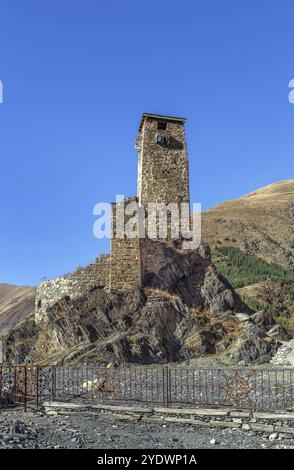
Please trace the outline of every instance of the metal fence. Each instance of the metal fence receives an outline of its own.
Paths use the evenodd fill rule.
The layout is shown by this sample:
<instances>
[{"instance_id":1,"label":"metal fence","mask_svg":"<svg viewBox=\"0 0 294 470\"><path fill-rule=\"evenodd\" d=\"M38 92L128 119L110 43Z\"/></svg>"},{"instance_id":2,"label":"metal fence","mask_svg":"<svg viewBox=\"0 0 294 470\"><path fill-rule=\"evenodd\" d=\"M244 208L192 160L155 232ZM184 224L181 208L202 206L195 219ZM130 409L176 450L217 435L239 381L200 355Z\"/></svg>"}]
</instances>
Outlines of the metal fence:
<instances>
[{"instance_id":1,"label":"metal fence","mask_svg":"<svg viewBox=\"0 0 294 470\"><path fill-rule=\"evenodd\" d=\"M59 366L41 367L28 365L26 366L0 366L0 404L7 406L15 404L23 404L25 409L38 407L43 401L48 400L68 401L77 400L88 402L102 401L123 402L142 402L160 404L167 406L227 407L263 410L286 410L294 407L293 369L214 368L171 366L146 366L111 368L104 368L96 366Z\"/></svg>"},{"instance_id":2,"label":"metal fence","mask_svg":"<svg viewBox=\"0 0 294 470\"><path fill-rule=\"evenodd\" d=\"M24 405L25 412L29 408L38 408L39 404L39 370L38 366L24 365L26 366L6 366L0 365L0 407L9 407L17 405Z\"/></svg>"}]
</instances>

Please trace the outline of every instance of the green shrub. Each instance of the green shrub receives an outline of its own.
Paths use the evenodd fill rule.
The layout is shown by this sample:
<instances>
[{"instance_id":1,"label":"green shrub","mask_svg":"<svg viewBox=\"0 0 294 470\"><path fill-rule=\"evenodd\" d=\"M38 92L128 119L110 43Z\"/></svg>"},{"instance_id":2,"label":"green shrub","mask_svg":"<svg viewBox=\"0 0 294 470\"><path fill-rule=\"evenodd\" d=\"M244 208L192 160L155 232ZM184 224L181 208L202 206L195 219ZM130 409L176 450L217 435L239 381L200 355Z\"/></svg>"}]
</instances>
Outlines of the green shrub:
<instances>
[{"instance_id":1,"label":"green shrub","mask_svg":"<svg viewBox=\"0 0 294 470\"><path fill-rule=\"evenodd\" d=\"M269 278L276 282L279 282L290 296L294 299L294 269L286 268L280 265L273 263L269 263L253 255L249 255L243 252L239 248L228 246L218 246L217 251L213 252L213 259L220 272L226 277L235 288L239 288L268 279Z\"/></svg>"},{"instance_id":2,"label":"green shrub","mask_svg":"<svg viewBox=\"0 0 294 470\"><path fill-rule=\"evenodd\" d=\"M262 310L275 316L277 315L276 311L271 305L262 303L251 297L250 297L243 294L240 296L245 303L253 310L257 311Z\"/></svg>"},{"instance_id":3,"label":"green shrub","mask_svg":"<svg viewBox=\"0 0 294 470\"><path fill-rule=\"evenodd\" d=\"M289 332L294 332L294 316L287 318L288 317L279 316L275 316L275 318L276 322L282 326Z\"/></svg>"}]
</instances>

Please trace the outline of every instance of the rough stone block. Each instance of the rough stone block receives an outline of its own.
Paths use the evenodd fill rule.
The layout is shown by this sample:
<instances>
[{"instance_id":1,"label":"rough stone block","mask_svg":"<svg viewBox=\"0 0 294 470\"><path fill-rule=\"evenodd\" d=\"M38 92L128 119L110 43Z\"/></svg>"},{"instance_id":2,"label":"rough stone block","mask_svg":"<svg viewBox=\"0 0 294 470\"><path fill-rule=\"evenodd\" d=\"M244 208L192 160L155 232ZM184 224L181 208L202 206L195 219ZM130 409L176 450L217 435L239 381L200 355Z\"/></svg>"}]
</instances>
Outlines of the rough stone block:
<instances>
[{"instance_id":1,"label":"rough stone block","mask_svg":"<svg viewBox=\"0 0 294 470\"><path fill-rule=\"evenodd\" d=\"M284 439L292 439L293 437L291 434L287 433L279 433L279 438Z\"/></svg>"},{"instance_id":2,"label":"rough stone block","mask_svg":"<svg viewBox=\"0 0 294 470\"><path fill-rule=\"evenodd\" d=\"M230 411L230 416L234 418L249 418L251 416L250 412L242 411L232 411L231 413Z\"/></svg>"},{"instance_id":3,"label":"rough stone block","mask_svg":"<svg viewBox=\"0 0 294 470\"><path fill-rule=\"evenodd\" d=\"M221 417L228 416L229 411L228 410L220 409L207 409L201 408L197 409L187 408L170 408L158 407L154 407L154 411L157 412L167 414L182 414L200 416L219 416Z\"/></svg>"},{"instance_id":4,"label":"rough stone block","mask_svg":"<svg viewBox=\"0 0 294 470\"><path fill-rule=\"evenodd\" d=\"M242 430L246 431L250 431L251 430L251 426L249 424L245 423L242 425Z\"/></svg>"},{"instance_id":5,"label":"rough stone block","mask_svg":"<svg viewBox=\"0 0 294 470\"><path fill-rule=\"evenodd\" d=\"M199 424L194 420L196 419L182 418L172 417L168 416L163 419L164 422L170 422L180 424L188 424L195 425ZM201 422L201 425L203 425L203 422ZM205 426L205 423L204 424Z\"/></svg>"},{"instance_id":6,"label":"rough stone block","mask_svg":"<svg viewBox=\"0 0 294 470\"><path fill-rule=\"evenodd\" d=\"M231 422L221 421L217 421L211 420L209 424L213 427L218 427L225 428L229 427L230 428L240 428L241 426L241 424L239 423Z\"/></svg>"},{"instance_id":7,"label":"rough stone block","mask_svg":"<svg viewBox=\"0 0 294 470\"><path fill-rule=\"evenodd\" d=\"M294 420L294 413L280 413L262 412L254 412L253 415L254 418L261 419L281 420Z\"/></svg>"},{"instance_id":8,"label":"rough stone block","mask_svg":"<svg viewBox=\"0 0 294 470\"><path fill-rule=\"evenodd\" d=\"M274 427L275 426L266 424L258 423L252 423L251 425L251 429L255 431L266 432L271 432L271 434L274 430Z\"/></svg>"},{"instance_id":9,"label":"rough stone block","mask_svg":"<svg viewBox=\"0 0 294 470\"><path fill-rule=\"evenodd\" d=\"M136 406L138 405L131 406L104 404L94 404L96 405L91 405L90 408L94 410L102 410L118 412L132 413L136 413L149 414L153 412L153 408L152 407L148 407Z\"/></svg>"},{"instance_id":10,"label":"rough stone block","mask_svg":"<svg viewBox=\"0 0 294 470\"><path fill-rule=\"evenodd\" d=\"M291 434L292 438L294 435L294 428L288 427L289 426L285 426L279 427L281 426L275 426L275 432L284 433L286 433Z\"/></svg>"}]
</instances>

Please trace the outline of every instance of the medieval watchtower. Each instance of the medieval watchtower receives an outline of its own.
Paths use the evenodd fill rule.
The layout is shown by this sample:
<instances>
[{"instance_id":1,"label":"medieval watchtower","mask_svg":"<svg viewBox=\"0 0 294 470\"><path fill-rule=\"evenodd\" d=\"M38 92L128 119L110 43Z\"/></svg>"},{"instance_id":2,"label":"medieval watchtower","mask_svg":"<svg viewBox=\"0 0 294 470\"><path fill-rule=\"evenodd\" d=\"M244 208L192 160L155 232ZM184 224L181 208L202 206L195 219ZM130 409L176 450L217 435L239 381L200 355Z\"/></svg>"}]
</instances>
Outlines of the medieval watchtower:
<instances>
[{"instance_id":1,"label":"medieval watchtower","mask_svg":"<svg viewBox=\"0 0 294 470\"><path fill-rule=\"evenodd\" d=\"M136 140L135 147L138 153L137 197L126 200L121 204L127 204L130 200L138 202L139 206L146 209L149 204L158 204L162 203L166 205L173 203L179 204L190 202L189 189L189 178L188 159L184 125L185 118L167 116L144 113L139 126L139 134ZM145 239L122 237L124 238L116 238L116 215L117 209L114 203L113 208L113 236L111 242L110 273L110 289L116 291L124 291L136 286L142 286L144 282L144 276L155 263L155 259L159 256L151 242Z\"/></svg>"},{"instance_id":2,"label":"medieval watchtower","mask_svg":"<svg viewBox=\"0 0 294 470\"><path fill-rule=\"evenodd\" d=\"M174 203L189 202L189 178L187 150L184 125L185 123L185 118L157 115L144 113L139 128L139 136L137 137L135 146L138 152L138 169L137 194L140 205L144 206L149 203Z\"/></svg>"}]
</instances>

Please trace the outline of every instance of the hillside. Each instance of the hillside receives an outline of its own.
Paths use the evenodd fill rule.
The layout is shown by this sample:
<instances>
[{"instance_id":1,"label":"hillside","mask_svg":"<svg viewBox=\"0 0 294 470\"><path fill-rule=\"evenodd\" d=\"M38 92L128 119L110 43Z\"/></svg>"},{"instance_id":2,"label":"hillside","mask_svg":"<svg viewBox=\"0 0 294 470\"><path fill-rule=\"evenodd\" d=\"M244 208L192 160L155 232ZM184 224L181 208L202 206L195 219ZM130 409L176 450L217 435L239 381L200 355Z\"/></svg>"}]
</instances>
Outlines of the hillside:
<instances>
[{"instance_id":1,"label":"hillside","mask_svg":"<svg viewBox=\"0 0 294 470\"><path fill-rule=\"evenodd\" d=\"M293 332L294 325L294 179L275 183L255 191L236 200L228 201L209 210L203 214L203 224L202 229L203 241L211 245L213 260L221 273L227 278L252 309L264 309L274 314L279 322Z\"/></svg>"},{"instance_id":2,"label":"hillside","mask_svg":"<svg viewBox=\"0 0 294 470\"><path fill-rule=\"evenodd\" d=\"M0 284L0 335L4 334L16 327L23 321L27 319L34 311L35 295L35 289L31 287L10 285L6 284Z\"/></svg>"},{"instance_id":3,"label":"hillside","mask_svg":"<svg viewBox=\"0 0 294 470\"><path fill-rule=\"evenodd\" d=\"M278 182L257 190L237 199L225 202L210 209L202 215L202 241L212 247L225 245L239 248L247 254L258 256L266 261L290 267L294 265L294 179Z\"/></svg>"},{"instance_id":4,"label":"hillside","mask_svg":"<svg viewBox=\"0 0 294 470\"><path fill-rule=\"evenodd\" d=\"M275 322L271 315L253 312L240 298L226 279L217 272L211 261L209 250L202 246L197 250L186 252L163 242L153 241L160 259L168 253L158 271L155 265L143 288L135 288L122 294L108 291L97 281L97 285L84 285L79 289L69 290L71 279L67 277L62 280L62 289L57 288L62 279L48 281L38 286L36 296L36 314L9 333L2 341L4 362L17 363L31 361L41 363L101 362L153 364L188 360L210 355L217 355L227 362L250 364L256 361L269 361L279 348L279 343L270 336Z\"/></svg>"}]
</instances>

